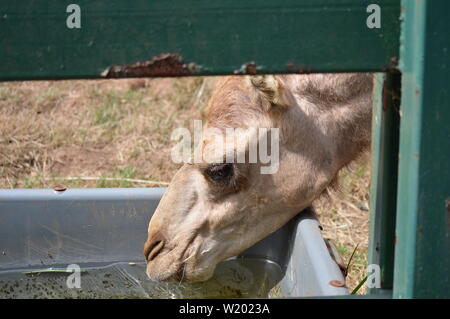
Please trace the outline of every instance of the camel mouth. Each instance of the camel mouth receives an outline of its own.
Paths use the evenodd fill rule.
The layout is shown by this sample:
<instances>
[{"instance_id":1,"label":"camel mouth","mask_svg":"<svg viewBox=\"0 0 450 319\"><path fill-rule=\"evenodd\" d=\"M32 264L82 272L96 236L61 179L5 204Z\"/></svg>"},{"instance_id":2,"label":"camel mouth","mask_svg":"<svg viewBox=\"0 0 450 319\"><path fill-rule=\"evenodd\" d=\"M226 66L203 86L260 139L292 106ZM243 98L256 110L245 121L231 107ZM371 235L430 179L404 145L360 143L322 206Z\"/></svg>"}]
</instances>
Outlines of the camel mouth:
<instances>
[{"instance_id":1,"label":"camel mouth","mask_svg":"<svg viewBox=\"0 0 450 319\"><path fill-rule=\"evenodd\" d=\"M166 243L162 241L155 242L148 246L146 252L147 267L146 271L147 275L151 280L161 282L174 282L189 281L187 279L191 274L188 268L195 269L192 265L188 265L188 261L192 258L186 258L185 255L187 251L190 247L194 238L191 238L186 246L180 251L180 246L171 246L170 243Z\"/></svg>"},{"instance_id":2,"label":"camel mouth","mask_svg":"<svg viewBox=\"0 0 450 319\"><path fill-rule=\"evenodd\" d=\"M193 274L189 271L187 263L179 263L174 267L169 268L161 270L156 268L149 264L147 264L146 274L148 278L152 281L156 282L177 283L190 283L207 280L209 277L206 279L202 276L198 277L201 279L196 278L199 276L193 276Z\"/></svg>"},{"instance_id":3,"label":"camel mouth","mask_svg":"<svg viewBox=\"0 0 450 319\"><path fill-rule=\"evenodd\" d=\"M213 275L214 270L217 264L211 264L206 268L202 267L198 260L192 262L191 258L184 258L184 253L177 257L173 255L175 251L166 251L157 255L157 257L147 261L146 272L148 278L152 281L156 282L179 283L189 283L202 282L210 279Z\"/></svg>"},{"instance_id":4,"label":"camel mouth","mask_svg":"<svg viewBox=\"0 0 450 319\"><path fill-rule=\"evenodd\" d=\"M155 259L162 251L165 245L164 241L160 240L158 241L157 241L147 247L145 253L144 253L146 261L149 262Z\"/></svg>"},{"instance_id":5,"label":"camel mouth","mask_svg":"<svg viewBox=\"0 0 450 319\"><path fill-rule=\"evenodd\" d=\"M151 281L160 282L170 282L179 281L181 278L181 274L184 267L181 263L170 262L170 264L160 264L153 262L147 262L146 272L147 276Z\"/></svg>"}]
</instances>

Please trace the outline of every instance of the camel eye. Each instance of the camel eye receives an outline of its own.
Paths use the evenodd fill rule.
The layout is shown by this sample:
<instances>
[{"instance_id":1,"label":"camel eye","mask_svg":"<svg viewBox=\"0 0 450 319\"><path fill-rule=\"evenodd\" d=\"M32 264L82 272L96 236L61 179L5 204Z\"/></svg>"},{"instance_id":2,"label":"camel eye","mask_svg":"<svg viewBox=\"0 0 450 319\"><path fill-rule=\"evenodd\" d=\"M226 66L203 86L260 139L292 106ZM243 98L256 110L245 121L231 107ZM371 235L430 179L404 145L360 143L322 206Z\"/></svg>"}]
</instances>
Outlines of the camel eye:
<instances>
[{"instance_id":1,"label":"camel eye","mask_svg":"<svg viewBox=\"0 0 450 319\"><path fill-rule=\"evenodd\" d=\"M218 182L227 182L230 180L234 173L234 169L232 164L228 163L225 163L221 164L215 164L207 168L206 173L211 180Z\"/></svg>"}]
</instances>

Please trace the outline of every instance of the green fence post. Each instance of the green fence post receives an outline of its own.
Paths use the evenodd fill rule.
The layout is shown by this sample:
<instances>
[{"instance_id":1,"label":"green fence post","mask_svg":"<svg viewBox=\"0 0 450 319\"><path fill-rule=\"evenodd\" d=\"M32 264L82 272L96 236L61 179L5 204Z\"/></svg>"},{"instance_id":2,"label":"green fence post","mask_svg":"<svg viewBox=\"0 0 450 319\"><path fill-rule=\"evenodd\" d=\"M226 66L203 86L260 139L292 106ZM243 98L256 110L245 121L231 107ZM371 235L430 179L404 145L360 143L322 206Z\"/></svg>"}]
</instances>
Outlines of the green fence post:
<instances>
[{"instance_id":1,"label":"green fence post","mask_svg":"<svg viewBox=\"0 0 450 319\"><path fill-rule=\"evenodd\" d=\"M406 0L402 2L403 19L400 66L402 73L402 88L399 173L397 209L395 263L393 296L397 298L423 298L450 297L450 131L450 94L449 90L450 68L450 43L448 15L450 11L450 0L420 1Z\"/></svg>"},{"instance_id":2,"label":"green fence post","mask_svg":"<svg viewBox=\"0 0 450 319\"><path fill-rule=\"evenodd\" d=\"M380 266L381 274L381 287L369 289L369 293L382 293L386 290L392 289L393 279L395 226L397 189L398 149L399 133L400 73L388 73L386 74L376 74L374 90L374 107L372 123L372 159L370 209L371 207L370 224L369 264L375 264Z\"/></svg>"}]
</instances>

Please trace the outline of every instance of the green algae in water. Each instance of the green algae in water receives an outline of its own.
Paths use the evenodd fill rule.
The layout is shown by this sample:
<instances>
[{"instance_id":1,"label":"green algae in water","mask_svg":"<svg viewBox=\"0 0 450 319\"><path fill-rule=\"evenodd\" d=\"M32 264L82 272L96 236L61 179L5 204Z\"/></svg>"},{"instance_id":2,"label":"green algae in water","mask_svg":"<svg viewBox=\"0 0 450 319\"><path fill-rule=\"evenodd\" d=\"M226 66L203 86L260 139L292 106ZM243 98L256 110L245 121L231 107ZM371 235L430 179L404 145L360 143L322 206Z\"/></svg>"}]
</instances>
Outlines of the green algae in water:
<instances>
[{"instance_id":1,"label":"green algae in water","mask_svg":"<svg viewBox=\"0 0 450 319\"><path fill-rule=\"evenodd\" d=\"M223 262L218 265L213 278L205 282L189 284L185 283L164 283L154 282L148 279L145 273L145 263L130 264L126 263L117 263L102 267L92 267L86 268L81 265L81 288L67 288L66 283L69 274L64 272L31 270L26 275L23 271L0 273L0 299L11 298L80 298L84 299L117 298L121 299L134 298L166 299L185 298L242 298L279 297L276 288L272 290L281 278L282 274L280 267L276 264L260 259L238 258Z\"/></svg>"}]
</instances>

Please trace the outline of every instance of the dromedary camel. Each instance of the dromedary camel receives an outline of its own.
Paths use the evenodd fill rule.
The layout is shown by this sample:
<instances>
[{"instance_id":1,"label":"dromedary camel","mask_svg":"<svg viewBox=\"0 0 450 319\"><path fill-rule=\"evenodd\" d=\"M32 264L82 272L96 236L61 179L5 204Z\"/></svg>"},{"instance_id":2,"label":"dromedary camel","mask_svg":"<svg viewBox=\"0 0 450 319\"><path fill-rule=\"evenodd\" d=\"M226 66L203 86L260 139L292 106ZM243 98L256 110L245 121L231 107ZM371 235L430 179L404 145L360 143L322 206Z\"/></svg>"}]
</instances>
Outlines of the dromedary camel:
<instances>
[{"instance_id":1,"label":"dromedary camel","mask_svg":"<svg viewBox=\"0 0 450 319\"><path fill-rule=\"evenodd\" d=\"M370 145L373 77L369 74L314 74L308 75L260 76L236 76L223 78L218 85L209 103L207 126L221 129L239 127L279 128L279 168L274 174L261 174L261 163L228 163L218 158L216 163L187 163L182 166L171 182L150 222L144 252L147 262L147 274L152 280L163 281L171 280L200 281L211 278L217 264L227 258L238 254L281 227L295 215L312 204L335 180L340 169L347 165ZM207 152L215 148L215 139L205 135L197 148ZM241 145L240 151L248 149L244 140L240 141L238 136L236 145Z\"/></svg>"}]
</instances>

